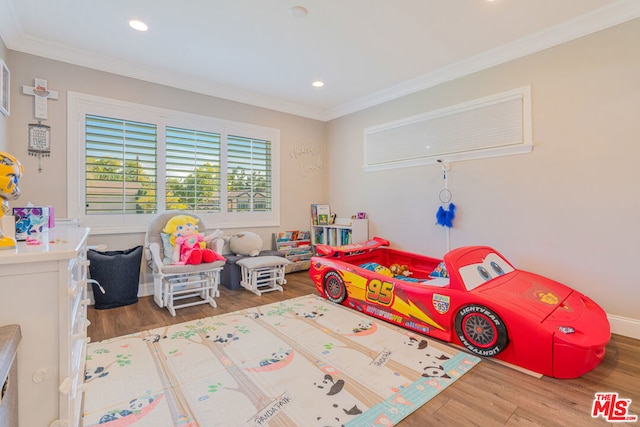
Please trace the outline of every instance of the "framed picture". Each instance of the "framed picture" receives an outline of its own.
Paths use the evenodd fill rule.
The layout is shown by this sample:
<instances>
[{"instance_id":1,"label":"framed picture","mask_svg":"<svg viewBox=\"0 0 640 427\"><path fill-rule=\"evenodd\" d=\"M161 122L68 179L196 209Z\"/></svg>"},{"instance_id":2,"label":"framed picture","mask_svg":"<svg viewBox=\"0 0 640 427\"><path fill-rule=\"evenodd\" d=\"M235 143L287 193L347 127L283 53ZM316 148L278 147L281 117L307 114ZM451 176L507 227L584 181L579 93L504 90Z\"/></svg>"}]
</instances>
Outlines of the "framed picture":
<instances>
[{"instance_id":1,"label":"framed picture","mask_svg":"<svg viewBox=\"0 0 640 427\"><path fill-rule=\"evenodd\" d=\"M10 74L9 70L4 61L0 57L0 110L4 115L9 116L10 110L9 88L10 82Z\"/></svg>"}]
</instances>

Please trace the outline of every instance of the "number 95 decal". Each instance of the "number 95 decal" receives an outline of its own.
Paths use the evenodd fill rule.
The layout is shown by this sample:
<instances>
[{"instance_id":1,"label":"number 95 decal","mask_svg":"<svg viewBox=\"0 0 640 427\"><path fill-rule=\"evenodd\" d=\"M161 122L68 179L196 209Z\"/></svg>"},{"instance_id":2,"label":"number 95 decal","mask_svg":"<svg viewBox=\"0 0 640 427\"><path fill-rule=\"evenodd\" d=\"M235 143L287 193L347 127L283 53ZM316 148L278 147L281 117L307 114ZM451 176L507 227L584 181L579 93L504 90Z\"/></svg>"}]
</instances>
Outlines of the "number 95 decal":
<instances>
[{"instance_id":1,"label":"number 95 decal","mask_svg":"<svg viewBox=\"0 0 640 427\"><path fill-rule=\"evenodd\" d=\"M388 282L383 282L378 279L373 279L368 282L367 286L366 299L369 301L375 302L382 305L388 306L392 304L394 295L393 290L395 284Z\"/></svg>"}]
</instances>

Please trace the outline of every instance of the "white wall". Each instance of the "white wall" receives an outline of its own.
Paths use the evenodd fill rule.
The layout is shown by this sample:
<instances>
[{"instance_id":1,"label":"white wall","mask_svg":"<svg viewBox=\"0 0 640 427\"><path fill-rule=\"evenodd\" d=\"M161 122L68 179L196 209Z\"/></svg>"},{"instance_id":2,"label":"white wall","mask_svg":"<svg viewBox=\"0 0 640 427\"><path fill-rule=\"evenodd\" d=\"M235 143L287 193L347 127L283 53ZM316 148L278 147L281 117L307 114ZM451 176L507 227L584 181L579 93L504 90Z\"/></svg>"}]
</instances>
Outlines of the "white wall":
<instances>
[{"instance_id":1,"label":"white wall","mask_svg":"<svg viewBox=\"0 0 640 427\"><path fill-rule=\"evenodd\" d=\"M636 41L640 38L640 20L635 20L584 38L324 124L320 122L126 78L11 51L1 51L12 72L12 110L5 142L2 133L3 121L0 117L0 147L18 156L26 166L21 202L55 205L59 216L66 216L66 90L71 90L262 125L281 129L282 155L282 228L307 228L309 203L329 202L338 216L348 216L360 210L370 213L370 234L387 237L395 247L441 257L446 250L445 231L434 223L443 176L438 165L365 173L362 169L363 128L527 85L532 84L534 140L534 151L527 155L454 163L449 174L449 184L459 210L451 235L452 247L470 244L490 244L505 254L516 266L557 279L594 298L609 313L615 331L640 338L640 315L637 310L640 293L634 269L640 240L640 192L635 188L640 181L640 169L635 164L640 157L638 107L640 100L640 54ZM33 122L33 98L18 93L21 85L32 84L35 77L46 78L51 88L60 92L59 101L49 101L49 123L52 127L52 158L42 160L43 172L37 173L37 161L26 154L27 124ZM143 234L90 237L90 243L106 243L110 249L120 249L142 243ZM317 154L289 155L304 146L315 148ZM267 241L275 229L256 229Z\"/></svg>"},{"instance_id":2,"label":"white wall","mask_svg":"<svg viewBox=\"0 0 640 427\"><path fill-rule=\"evenodd\" d=\"M534 150L531 154L453 163L448 177L453 200L459 209L451 235L452 247L475 244L487 244L499 250L518 267L556 279L592 297L610 314L614 331L622 333L629 326L640 339L640 289L637 271L640 236L640 143L640 77L640 19L610 29L330 122L328 132L328 195L332 208L345 212L365 211L369 213L371 234L388 238L395 247L441 257L446 250L446 231L436 224L435 213L440 205L438 194L443 185L441 168L437 165L365 173L362 168L364 128L528 85L532 85Z\"/></svg>"},{"instance_id":3,"label":"white wall","mask_svg":"<svg viewBox=\"0 0 640 427\"><path fill-rule=\"evenodd\" d=\"M67 90L112 98L148 105L200 114L230 120L280 129L281 155L281 227L266 227L252 230L261 235L265 248L271 248L271 236L277 229L309 229L309 204L327 201L323 167L312 169L311 165L324 165L324 150L327 126L321 122L229 101L132 79L9 50L8 55L12 74L11 91L12 99L8 150L22 161L25 167L25 174L21 181L22 195L19 201L12 202L12 206L29 201L39 205L54 205L57 218L64 218L67 214L66 168L74 166L66 164L66 119ZM42 172L38 173L38 160L27 155L27 125L34 122L34 98L20 93L22 85L33 85L33 78L46 78L50 89L59 91L59 100L48 100L48 120L44 123L51 126L51 157L42 159ZM119 250L143 244L144 233L126 235L90 236L89 244L106 244L109 250ZM304 147L312 147L313 154L294 155ZM224 230L227 235L237 230ZM206 224L211 228L216 228L216 224Z\"/></svg>"}]
</instances>

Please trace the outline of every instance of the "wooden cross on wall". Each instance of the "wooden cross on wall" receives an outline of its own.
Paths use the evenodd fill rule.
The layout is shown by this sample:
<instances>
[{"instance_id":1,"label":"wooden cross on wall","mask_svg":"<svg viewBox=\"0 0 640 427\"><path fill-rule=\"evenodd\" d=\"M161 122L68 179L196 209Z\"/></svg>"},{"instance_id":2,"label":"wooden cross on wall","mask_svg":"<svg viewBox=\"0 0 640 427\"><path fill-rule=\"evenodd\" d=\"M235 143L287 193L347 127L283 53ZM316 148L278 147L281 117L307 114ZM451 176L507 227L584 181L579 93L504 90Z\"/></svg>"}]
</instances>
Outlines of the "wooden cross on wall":
<instances>
[{"instance_id":1,"label":"wooden cross on wall","mask_svg":"<svg viewBox=\"0 0 640 427\"><path fill-rule=\"evenodd\" d=\"M58 93L59 92L47 89L47 80L35 78L33 87L29 86L23 86L22 88L23 94L34 96L35 100L34 113L36 119L47 120L47 100L49 99L58 100Z\"/></svg>"}]
</instances>

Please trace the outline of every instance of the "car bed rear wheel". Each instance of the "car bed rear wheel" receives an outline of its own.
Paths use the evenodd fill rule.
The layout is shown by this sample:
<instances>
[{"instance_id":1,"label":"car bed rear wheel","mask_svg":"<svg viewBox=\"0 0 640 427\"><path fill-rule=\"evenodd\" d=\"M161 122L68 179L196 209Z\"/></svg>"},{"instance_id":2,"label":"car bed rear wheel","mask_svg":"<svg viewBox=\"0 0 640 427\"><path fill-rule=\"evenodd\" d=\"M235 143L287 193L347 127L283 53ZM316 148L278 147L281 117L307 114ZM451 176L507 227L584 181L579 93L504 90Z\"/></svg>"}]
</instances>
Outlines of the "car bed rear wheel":
<instances>
[{"instance_id":1,"label":"car bed rear wheel","mask_svg":"<svg viewBox=\"0 0 640 427\"><path fill-rule=\"evenodd\" d=\"M323 285L325 294L327 299L335 303L341 304L346 298L347 294L346 287L342 278L336 271L330 271L325 274L323 281Z\"/></svg>"},{"instance_id":2,"label":"car bed rear wheel","mask_svg":"<svg viewBox=\"0 0 640 427\"><path fill-rule=\"evenodd\" d=\"M501 318L489 308L479 305L473 304L461 308L456 315L455 320L455 327L456 333L462 344L473 353L482 356L495 356L505 349L508 343L508 337L506 328Z\"/></svg>"}]
</instances>

